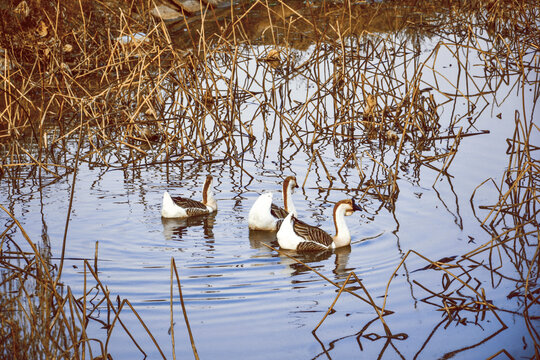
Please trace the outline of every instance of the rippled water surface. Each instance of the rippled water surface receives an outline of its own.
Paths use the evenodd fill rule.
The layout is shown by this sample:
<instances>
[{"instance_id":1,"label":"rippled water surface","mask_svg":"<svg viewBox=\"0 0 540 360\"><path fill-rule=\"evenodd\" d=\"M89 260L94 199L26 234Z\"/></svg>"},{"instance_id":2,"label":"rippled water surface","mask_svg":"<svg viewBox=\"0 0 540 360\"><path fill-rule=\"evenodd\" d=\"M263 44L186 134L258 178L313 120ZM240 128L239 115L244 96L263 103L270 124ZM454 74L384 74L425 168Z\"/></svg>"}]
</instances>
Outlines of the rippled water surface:
<instances>
[{"instance_id":1,"label":"rippled water surface","mask_svg":"<svg viewBox=\"0 0 540 360\"><path fill-rule=\"evenodd\" d=\"M492 239L479 225L488 212L472 206L470 200L475 188L491 176L498 184L508 162L506 139L514 132L514 109L521 109L521 94L508 84L488 96L487 107L464 132L490 131L463 139L446 177L427 167L402 167L397 181L399 189L394 211L358 188L362 182L354 165L338 173L347 157L339 149L351 147L367 172L370 152L377 143L321 140L317 145L326 169L318 163L309 168L311 155L290 143L281 142L277 124L272 136L266 134L255 103L244 103L241 116L253 120L256 145L244 155L241 164L231 161L207 163L189 161L124 169L109 169L82 162L77 173L67 238L65 270L62 279L78 295L84 294L84 258L92 262L97 248L99 276L111 293L111 298L129 299L168 358L172 358L170 297L173 280L175 348L179 359L193 356L178 297L176 282L171 276L171 258L176 262L186 308L198 353L204 359L233 358L260 359L375 358L382 353L384 358L485 358L504 348L516 356L532 356L531 347L524 346L522 338L527 331L522 318L512 313L520 304L506 297L513 289L512 283L491 281L488 270L475 272L478 284L501 310L496 313L509 328L497 334L502 327L492 312L461 314L462 323L444 321L441 300L421 301L431 295L417 283L436 292L443 291L445 279L440 270L422 269L430 264L413 253L398 267L410 249L432 260L463 255ZM290 253L313 270L268 247L279 248L274 233L249 231L246 214L259 194L273 190L275 202L281 203L281 182L287 175L295 175L301 187L292 195L301 218L333 233L332 212L334 202L354 196L365 210L346 218L352 234L352 246L331 252L311 254ZM3 178L0 189L0 200L20 222L32 240L49 250L55 260L60 256L73 179L71 175L54 182L45 175L41 182L30 176L13 183ZM219 210L215 215L185 220L167 220L160 218L160 203L164 191L200 199L204 177L212 173ZM354 271L377 305L382 307L386 288L391 279L385 308L395 313L383 317L393 334L406 334L389 341L373 307L350 294L342 293L332 312L314 335L313 331L336 297L339 290L312 270L340 284ZM121 327L115 327L108 349L115 359L143 357ZM121 318L151 359L161 356L132 312L126 307ZM309 81L301 78L290 80L290 101L304 101L313 90ZM467 111L466 101L459 100L438 109L443 128L454 117ZM479 206L496 203L498 192L485 186L474 197ZM458 74L440 54L438 71L454 81ZM452 88L439 82L439 91L431 92L439 104L446 98L440 93ZM384 146L387 158L395 157L398 144ZM422 51L429 52L440 39L423 42ZM94 325L88 331L99 338L107 331ZM534 94L525 86L525 103L534 104ZM367 299L359 283L352 283L349 288ZM474 298L474 294L467 287L461 290L462 296ZM425 71L425 84L432 85L432 75ZM471 59L470 74L476 76L475 59ZM0 217L5 224L10 219L3 213ZM446 147L447 138L436 143ZM331 184L325 170L335 178ZM266 116L267 126L273 126Z\"/></svg>"}]
</instances>

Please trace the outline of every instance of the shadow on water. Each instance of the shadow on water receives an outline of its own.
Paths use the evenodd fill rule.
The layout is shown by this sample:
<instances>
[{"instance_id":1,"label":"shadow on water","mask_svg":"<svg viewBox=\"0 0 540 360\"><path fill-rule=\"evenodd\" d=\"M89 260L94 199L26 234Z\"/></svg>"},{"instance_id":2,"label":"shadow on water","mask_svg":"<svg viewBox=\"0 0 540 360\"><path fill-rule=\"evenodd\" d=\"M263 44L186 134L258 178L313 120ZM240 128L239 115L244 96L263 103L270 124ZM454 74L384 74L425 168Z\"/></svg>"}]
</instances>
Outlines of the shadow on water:
<instances>
[{"instance_id":1,"label":"shadow on water","mask_svg":"<svg viewBox=\"0 0 540 360\"><path fill-rule=\"evenodd\" d=\"M163 236L165 240L181 241L186 235L191 227L200 227L203 229L204 239L214 239L214 235L213 230L216 219L216 212L207 215L184 218L160 218L163 226Z\"/></svg>"},{"instance_id":2,"label":"shadow on water","mask_svg":"<svg viewBox=\"0 0 540 360\"><path fill-rule=\"evenodd\" d=\"M338 279L352 270L348 265L349 256L351 252L351 246L343 247L331 250L310 252L299 252L292 250L282 250L282 253L275 253L272 248L280 248L276 236L276 232L254 230L250 230L249 233L250 246L260 252L271 254L274 257L279 258L279 263L283 265L290 270L290 276L292 277L310 272L310 268L303 264L316 264L332 258L334 266L331 270ZM292 257L302 262L300 263L290 258Z\"/></svg>"},{"instance_id":3,"label":"shadow on water","mask_svg":"<svg viewBox=\"0 0 540 360\"><path fill-rule=\"evenodd\" d=\"M274 247L278 246L276 232L270 231L253 230L249 229L249 242L252 249L256 249L260 251L271 253L273 251L267 248L264 244Z\"/></svg>"}]
</instances>

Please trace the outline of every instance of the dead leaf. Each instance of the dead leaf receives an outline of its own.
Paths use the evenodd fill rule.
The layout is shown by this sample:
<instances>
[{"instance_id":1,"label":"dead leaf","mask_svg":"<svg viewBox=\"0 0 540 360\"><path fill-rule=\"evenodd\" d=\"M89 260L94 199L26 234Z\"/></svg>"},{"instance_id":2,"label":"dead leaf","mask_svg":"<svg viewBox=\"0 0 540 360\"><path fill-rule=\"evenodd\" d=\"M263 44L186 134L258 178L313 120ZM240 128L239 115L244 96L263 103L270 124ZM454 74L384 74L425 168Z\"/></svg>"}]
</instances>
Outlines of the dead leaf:
<instances>
[{"instance_id":1,"label":"dead leaf","mask_svg":"<svg viewBox=\"0 0 540 360\"><path fill-rule=\"evenodd\" d=\"M201 1L199 0L171 0L182 9L190 13L195 13L201 11ZM202 9L206 8L203 2ZM208 2L210 1L205 1Z\"/></svg>"},{"instance_id":2,"label":"dead leaf","mask_svg":"<svg viewBox=\"0 0 540 360\"><path fill-rule=\"evenodd\" d=\"M266 56L258 58L258 61L262 61L265 62L275 69L280 67L281 60L280 51L276 49L271 49L266 55Z\"/></svg>"},{"instance_id":3,"label":"dead leaf","mask_svg":"<svg viewBox=\"0 0 540 360\"><path fill-rule=\"evenodd\" d=\"M38 26L37 32L40 37L44 37L48 35L48 28L44 21L41 21L39 25Z\"/></svg>"},{"instance_id":4,"label":"dead leaf","mask_svg":"<svg viewBox=\"0 0 540 360\"><path fill-rule=\"evenodd\" d=\"M364 114L367 115L371 115L373 112L377 104L377 101L375 95L371 94L369 94L366 100L366 105L364 110Z\"/></svg>"},{"instance_id":5,"label":"dead leaf","mask_svg":"<svg viewBox=\"0 0 540 360\"><path fill-rule=\"evenodd\" d=\"M15 13L20 15L24 18L28 17L28 16L30 13L30 9L26 1L21 1L14 10Z\"/></svg>"},{"instance_id":6,"label":"dead leaf","mask_svg":"<svg viewBox=\"0 0 540 360\"><path fill-rule=\"evenodd\" d=\"M155 6L150 12L150 14L156 18L165 20L169 20L178 18L182 16L182 13L166 5L162 4L158 6Z\"/></svg>"},{"instance_id":7,"label":"dead leaf","mask_svg":"<svg viewBox=\"0 0 540 360\"><path fill-rule=\"evenodd\" d=\"M398 139L398 134L394 131L390 129L385 133L385 135L386 139L390 142L396 142Z\"/></svg>"},{"instance_id":8,"label":"dead leaf","mask_svg":"<svg viewBox=\"0 0 540 360\"><path fill-rule=\"evenodd\" d=\"M280 55L280 51L276 49L273 49L269 51L266 57L266 60L269 61L279 61L281 60Z\"/></svg>"},{"instance_id":9,"label":"dead leaf","mask_svg":"<svg viewBox=\"0 0 540 360\"><path fill-rule=\"evenodd\" d=\"M154 109L149 107L145 112L146 115L149 116L156 118L157 117L156 113Z\"/></svg>"}]
</instances>

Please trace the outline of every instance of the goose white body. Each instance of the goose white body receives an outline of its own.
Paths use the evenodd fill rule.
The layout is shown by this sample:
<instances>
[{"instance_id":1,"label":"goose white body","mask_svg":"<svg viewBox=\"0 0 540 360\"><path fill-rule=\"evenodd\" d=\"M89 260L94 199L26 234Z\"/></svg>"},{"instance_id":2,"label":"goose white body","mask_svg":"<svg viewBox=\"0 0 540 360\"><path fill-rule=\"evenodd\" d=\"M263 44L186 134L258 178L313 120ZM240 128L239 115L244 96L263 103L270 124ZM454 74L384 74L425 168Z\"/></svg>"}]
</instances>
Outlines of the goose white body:
<instances>
[{"instance_id":1,"label":"goose white body","mask_svg":"<svg viewBox=\"0 0 540 360\"><path fill-rule=\"evenodd\" d=\"M299 244L307 240L300 236L294 231L293 220L293 214L289 214L283 221L279 230L277 234L278 242L281 248L286 249L292 250L296 250Z\"/></svg>"},{"instance_id":2,"label":"goose white body","mask_svg":"<svg viewBox=\"0 0 540 360\"><path fill-rule=\"evenodd\" d=\"M292 200L292 196L293 188L297 187L295 176L288 176L283 183L283 200L285 209L280 208L272 203L273 195L271 192L267 192L259 196L251 208L248 217L248 225L250 229L255 230L275 231L279 229L282 219L285 218L288 213L293 213L296 217L297 215L296 209Z\"/></svg>"},{"instance_id":3,"label":"goose white body","mask_svg":"<svg viewBox=\"0 0 540 360\"><path fill-rule=\"evenodd\" d=\"M278 242L281 248L285 249L305 251L318 251L337 248L350 245L351 239L350 232L346 223L344 217L350 215L355 211L362 209L355 204L353 200L342 200L335 205L333 215L337 235L331 236L322 229L304 223L296 219L292 213L287 216L283 221L277 234Z\"/></svg>"},{"instance_id":4,"label":"goose white body","mask_svg":"<svg viewBox=\"0 0 540 360\"><path fill-rule=\"evenodd\" d=\"M276 230L279 219L272 215L271 210L273 195L270 191L259 196L255 202L250 210L248 217L248 224L250 229L255 230L265 230L269 231Z\"/></svg>"},{"instance_id":5,"label":"goose white body","mask_svg":"<svg viewBox=\"0 0 540 360\"><path fill-rule=\"evenodd\" d=\"M187 198L177 197L172 197L166 190L163 195L161 213L162 217L167 218L183 218L207 214L217 211L217 203L213 196L212 183L212 177L208 174L203 189L203 202Z\"/></svg>"}]
</instances>

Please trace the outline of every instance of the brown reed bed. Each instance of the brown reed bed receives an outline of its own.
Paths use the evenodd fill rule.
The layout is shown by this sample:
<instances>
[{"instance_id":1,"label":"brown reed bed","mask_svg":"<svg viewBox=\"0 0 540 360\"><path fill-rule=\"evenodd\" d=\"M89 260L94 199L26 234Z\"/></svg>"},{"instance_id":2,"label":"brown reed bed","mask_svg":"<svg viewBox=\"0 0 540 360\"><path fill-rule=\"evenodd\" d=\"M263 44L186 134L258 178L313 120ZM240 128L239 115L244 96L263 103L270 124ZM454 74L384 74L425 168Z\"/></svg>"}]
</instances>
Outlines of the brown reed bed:
<instances>
[{"instance_id":1,"label":"brown reed bed","mask_svg":"<svg viewBox=\"0 0 540 360\"><path fill-rule=\"evenodd\" d=\"M2 325L0 333L0 358L18 359L29 358L35 359L70 358L111 359L107 349L111 338L115 333L124 332L132 343L140 352L143 357L148 355L139 343L141 339L134 335L123 319L135 317L163 359L167 358L142 318L128 299L112 298L108 287L99 279L98 264L98 242L94 259L79 259L83 262L84 292L79 298L72 292L69 286L60 282L60 270L53 263L52 255L47 247L39 248L28 237L18 221L0 204L1 210L7 213L13 220L13 224L33 251L23 251L10 234L8 229L2 234L0 264L2 271L0 286L2 292L0 317ZM184 303L178 270L172 257L170 265L170 316L173 357L175 359L174 315L175 311L174 304L180 303L192 346L194 357L198 359L197 352ZM89 337L87 329L94 326L107 329L107 335L103 340ZM99 312L106 312L106 316L101 316ZM177 290L178 298L174 295Z\"/></svg>"},{"instance_id":2,"label":"brown reed bed","mask_svg":"<svg viewBox=\"0 0 540 360\"><path fill-rule=\"evenodd\" d=\"M398 179L407 166L417 178L421 167L437 172L434 187L440 177L452 178L451 166L462 139L487 133L474 127L477 118L489 111L490 96L517 77L516 87L523 89L523 83L533 81L535 95L539 92L537 77L531 75L538 71L538 7L533 1L413 1L372 4L366 2L320 3L254 1L223 8L206 8L202 13L166 23L147 15L153 2L143 0L112 8L109 3L82 1L59 5L61 12L46 7L40 10L30 1L31 14L25 17L14 5L1 11L17 25L3 24L0 75L0 175L14 187L25 179L39 177L41 187L74 173L81 162L106 169L123 169L182 162L205 163L221 162L241 168L245 175L254 178L242 165L258 145L267 153L268 138L279 137L281 161L287 162L287 149L304 153L309 160L304 181L315 171L329 182L320 190L352 189L392 210L399 195ZM514 280L517 288L507 296L522 298L524 316L538 357L540 344L531 309L538 307L538 156L538 145L532 140L539 130L525 103L515 119L515 134L508 142L509 165L500 184L488 180L479 186L494 186L501 195L495 204L477 204L471 196L473 209L489 210L487 217L478 219L492 240L455 260L435 261L415 252L407 253L394 273L413 255L426 261L426 271L441 271L441 289L430 289L414 279L413 285L429 294L422 300L445 314L441 325L481 319L489 312L499 320L502 330L506 327L496 312L501 311L475 282L475 271L488 270L494 283L497 277ZM127 299L115 302L98 276L97 261L84 260L85 294L77 299L60 280L61 271L51 263L52 256L25 236L25 246L13 241L12 232L24 232L15 218L1 235L2 294L2 354L23 354L46 358L107 356L107 339L88 339L85 330L89 323L102 321L93 315L99 306L107 306L109 335L119 326L129 333L119 317L123 309L137 314ZM382 304L377 304L354 272L341 285L331 309L345 290L370 305L385 329L388 346L404 336L394 335L384 321L387 293ZM459 69L459 79L448 79L438 69L440 53L450 52ZM301 79L314 85L302 101L290 98L290 79ZM453 106L458 99L467 102L468 113L452 114L450 123L443 127L439 109ZM471 77L467 71L469 52L475 52L484 62L482 77ZM419 53L419 42L434 35L442 38L427 57ZM329 146L343 164L333 173L321 149ZM343 176L349 170L358 174L357 188L352 188ZM249 102L257 105L251 119L241 115L242 107ZM171 309L174 270L177 289L182 300L179 276L171 262ZM246 77L247 65L256 62L256 76ZM355 281L364 291L359 295L346 287ZM433 82L425 84L421 74L433 73ZM486 30L481 37L471 30L478 27ZM444 95L448 101L438 102L434 94ZM453 90L441 93L441 83ZM368 149L360 154L355 151L358 147ZM358 336L373 337L362 330ZM196 358L195 340L190 336Z\"/></svg>"}]
</instances>

